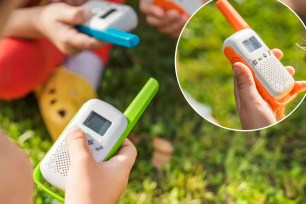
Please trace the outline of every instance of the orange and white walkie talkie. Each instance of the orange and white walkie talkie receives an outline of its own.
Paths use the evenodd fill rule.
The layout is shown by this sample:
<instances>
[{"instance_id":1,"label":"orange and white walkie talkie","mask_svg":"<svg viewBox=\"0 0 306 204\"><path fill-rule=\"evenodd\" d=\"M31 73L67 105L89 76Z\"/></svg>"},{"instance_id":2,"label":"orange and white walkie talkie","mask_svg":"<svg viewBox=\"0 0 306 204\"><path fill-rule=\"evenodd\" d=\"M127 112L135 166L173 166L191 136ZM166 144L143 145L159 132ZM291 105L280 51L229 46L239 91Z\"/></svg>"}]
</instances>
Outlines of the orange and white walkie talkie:
<instances>
[{"instance_id":1,"label":"orange and white walkie talkie","mask_svg":"<svg viewBox=\"0 0 306 204\"><path fill-rule=\"evenodd\" d=\"M188 16L190 16L198 9L203 5L203 1L201 0L148 0L149 3L152 3L162 8L167 11L170 10L177 10L180 14Z\"/></svg>"},{"instance_id":2,"label":"orange and white walkie talkie","mask_svg":"<svg viewBox=\"0 0 306 204\"><path fill-rule=\"evenodd\" d=\"M235 29L236 33L225 40L223 47L223 51L225 55L232 64L236 62L241 62L248 66L252 72L256 85L258 91L264 100L266 100L274 112L285 106L296 97L299 92L305 90L305 83L295 82L294 78L289 73L281 63L258 35L255 31L251 30L249 26L227 0L218 0L216 3L217 8L220 10L232 27Z\"/></svg>"}]
</instances>

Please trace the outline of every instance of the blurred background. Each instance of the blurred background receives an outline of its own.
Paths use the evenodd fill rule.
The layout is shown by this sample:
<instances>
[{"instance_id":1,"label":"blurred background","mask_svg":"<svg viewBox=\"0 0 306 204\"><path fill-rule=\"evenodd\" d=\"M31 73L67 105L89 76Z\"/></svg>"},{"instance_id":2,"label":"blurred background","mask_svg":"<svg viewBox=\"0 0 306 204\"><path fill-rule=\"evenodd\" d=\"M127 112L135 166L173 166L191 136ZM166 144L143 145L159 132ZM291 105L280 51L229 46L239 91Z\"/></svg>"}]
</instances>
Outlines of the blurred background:
<instances>
[{"instance_id":1,"label":"blurred background","mask_svg":"<svg viewBox=\"0 0 306 204\"><path fill-rule=\"evenodd\" d=\"M188 23L185 28L179 41L177 49L177 73L179 82L183 90L198 102L208 105L211 109L212 115L218 122L221 126L233 129L241 129L234 98L233 75L231 65L223 54L222 47L225 39L234 34L234 30L227 22L219 10L215 7L214 2L211 2L196 13ZM295 80L306 80L306 71L304 61L305 51L298 46L298 43L304 43L305 29L303 25L294 13L278 1L266 0L259 1L255 0L232 0L231 3L246 21L252 29L256 31L270 49L275 48L281 49L284 53L283 64L295 67L296 71ZM293 111L303 98L302 93L294 101L287 106L286 112L288 114Z\"/></svg>"},{"instance_id":2,"label":"blurred background","mask_svg":"<svg viewBox=\"0 0 306 204\"><path fill-rule=\"evenodd\" d=\"M135 203L139 204L156 203L166 204L187 203L197 204L204 203L254 203L258 204L265 203L306 203L306 178L305 174L306 162L306 104L304 103L285 121L270 129L252 133L239 133L222 129L215 126L206 121L195 113L183 97L176 80L174 68L174 55L176 41L159 34L145 23L141 15L141 21L136 33L141 36L142 42L138 48L128 50L123 48L114 47L109 65L105 73L103 82L99 91L99 97L123 111L138 92L149 77L154 77L160 81L160 91L131 134L131 138L138 150L138 157L131 174L129 184L119 203L124 204ZM18 143L26 152L36 166L51 146L52 141L42 121L34 94L18 101L0 102L0 125L14 142ZM155 151L152 140L157 137L167 139L174 148L171 161L163 168L155 168L151 162L152 155ZM36 190L35 195L36 203L51 204L57 203L53 199L43 192ZM231 70L227 62L223 59L227 67L223 68L228 72L228 78L232 77ZM127 1L137 9L138 0ZM274 15L279 17L280 21L285 18L279 13ZM219 46L219 55L223 58ZM212 43L212 39L204 42Z\"/></svg>"}]
</instances>

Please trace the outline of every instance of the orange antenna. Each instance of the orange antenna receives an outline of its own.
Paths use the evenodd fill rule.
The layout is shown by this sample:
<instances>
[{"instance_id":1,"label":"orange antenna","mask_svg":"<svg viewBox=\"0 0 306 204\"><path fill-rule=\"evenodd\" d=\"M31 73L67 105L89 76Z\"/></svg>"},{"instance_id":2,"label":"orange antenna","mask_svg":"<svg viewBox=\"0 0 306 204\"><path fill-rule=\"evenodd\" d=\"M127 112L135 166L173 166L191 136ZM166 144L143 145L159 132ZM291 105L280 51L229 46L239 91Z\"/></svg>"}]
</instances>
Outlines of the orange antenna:
<instances>
[{"instance_id":1,"label":"orange antenna","mask_svg":"<svg viewBox=\"0 0 306 204\"><path fill-rule=\"evenodd\" d=\"M235 31L239 31L250 27L246 22L240 15L232 6L227 0L218 0L216 3L217 8L218 8L225 17L229 23L235 30Z\"/></svg>"}]
</instances>

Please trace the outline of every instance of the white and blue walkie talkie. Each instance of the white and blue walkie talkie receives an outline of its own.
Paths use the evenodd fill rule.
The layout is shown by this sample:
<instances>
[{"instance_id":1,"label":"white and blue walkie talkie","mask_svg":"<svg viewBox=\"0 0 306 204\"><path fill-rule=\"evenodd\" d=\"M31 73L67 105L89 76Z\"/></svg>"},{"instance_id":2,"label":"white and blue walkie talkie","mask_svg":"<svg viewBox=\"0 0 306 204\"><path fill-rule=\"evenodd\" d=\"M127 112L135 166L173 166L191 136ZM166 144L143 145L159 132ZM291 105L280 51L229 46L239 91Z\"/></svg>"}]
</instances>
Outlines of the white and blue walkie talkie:
<instances>
[{"instance_id":1,"label":"white and blue walkie talkie","mask_svg":"<svg viewBox=\"0 0 306 204\"><path fill-rule=\"evenodd\" d=\"M130 48L135 47L139 44L140 40L138 36L128 32L137 27L138 22L138 18L136 13L130 6L121 4L108 2L104 1L99 1L94 0L84 3L83 7L90 10L94 15L85 23L76 27L80 32L102 41L121 46Z\"/></svg>"}]
</instances>

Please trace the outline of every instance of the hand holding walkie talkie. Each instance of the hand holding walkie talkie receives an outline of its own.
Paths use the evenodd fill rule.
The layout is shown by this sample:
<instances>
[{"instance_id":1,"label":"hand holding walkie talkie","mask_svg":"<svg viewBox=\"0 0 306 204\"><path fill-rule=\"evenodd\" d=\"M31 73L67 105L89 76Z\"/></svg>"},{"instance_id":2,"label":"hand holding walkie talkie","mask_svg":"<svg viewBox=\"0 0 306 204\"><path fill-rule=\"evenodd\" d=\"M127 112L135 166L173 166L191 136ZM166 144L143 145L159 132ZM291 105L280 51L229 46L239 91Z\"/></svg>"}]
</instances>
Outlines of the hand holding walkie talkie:
<instances>
[{"instance_id":1,"label":"hand holding walkie talkie","mask_svg":"<svg viewBox=\"0 0 306 204\"><path fill-rule=\"evenodd\" d=\"M118 153L110 160L102 164L97 163L92 155L88 146L86 137L80 128L71 131L70 135L67 137L68 149L71 156L71 163L72 167L69 175L67 179L67 185L65 199L65 204L73 204L81 202L84 203L116 203L126 186L128 181L128 176L135 161L137 152L135 147L127 138L123 143ZM89 185L92 188L88 188ZM93 195L95 196L88 196Z\"/></svg>"},{"instance_id":2,"label":"hand holding walkie talkie","mask_svg":"<svg viewBox=\"0 0 306 204\"><path fill-rule=\"evenodd\" d=\"M247 66L240 62L235 62L232 67L235 77L234 82L235 98L236 104L242 127L242 129L247 130L256 129L269 126L275 124L280 120L285 117L285 107L282 108L275 112L272 111L270 106L267 103L261 96L257 90L255 82L251 71ZM280 60L283 56L282 52L278 49L273 49L272 53ZM295 72L294 68L290 66L286 66L287 71L293 76Z\"/></svg>"},{"instance_id":3,"label":"hand holding walkie talkie","mask_svg":"<svg viewBox=\"0 0 306 204\"><path fill-rule=\"evenodd\" d=\"M122 153L122 144L126 143L126 138L150 103L159 89L159 83L151 77L140 91L128 107L123 113L110 104L98 99L92 99L86 102L79 110L60 135L55 143L38 166L34 169L34 180L38 186L40 188L52 196L60 201L64 201L63 197L52 189L50 189L50 184L63 191L69 189L69 182L74 183L78 175L77 170L73 171L73 175L70 175L70 170L72 166L78 166L78 162L73 160L79 160L79 156L71 156L71 146L70 135L75 129L79 129L78 136L75 140L85 151L81 158L85 157L85 161L80 162L101 164L103 168L108 169L108 165L114 165L110 160L114 160L118 151ZM85 168L84 173L94 172L91 167ZM90 174L86 180L88 184L94 182L94 180L90 181L91 177ZM112 171L113 181L117 180L115 175ZM101 180L101 175L96 177ZM86 186L82 189L89 190ZM79 192L81 197L83 191ZM82 140L82 144L77 140ZM109 204L114 202L105 202ZM102 189L97 186L100 191Z\"/></svg>"},{"instance_id":4,"label":"hand holding walkie talkie","mask_svg":"<svg viewBox=\"0 0 306 204\"><path fill-rule=\"evenodd\" d=\"M235 98L243 129L255 129L264 127L275 124L279 120L285 117L284 110L285 106L295 98L297 94L306 90L306 81L296 82L293 77L295 69L287 67L287 69L281 64L280 60L283 54L280 50L270 50L256 32L250 28L250 27L238 13L230 4L227 0L218 0L216 5L236 32L231 36L225 40L223 47L223 52L233 66L235 74Z\"/></svg>"},{"instance_id":5,"label":"hand holding walkie talkie","mask_svg":"<svg viewBox=\"0 0 306 204\"><path fill-rule=\"evenodd\" d=\"M148 24L157 28L159 32L167 34L173 37L178 37L185 24L188 20L191 15L205 3L209 0L140 0L140 9L146 16L146 20Z\"/></svg>"}]
</instances>

